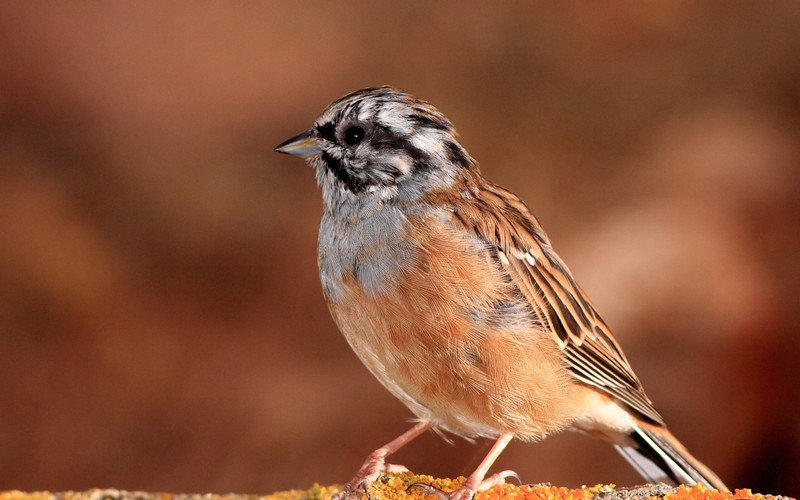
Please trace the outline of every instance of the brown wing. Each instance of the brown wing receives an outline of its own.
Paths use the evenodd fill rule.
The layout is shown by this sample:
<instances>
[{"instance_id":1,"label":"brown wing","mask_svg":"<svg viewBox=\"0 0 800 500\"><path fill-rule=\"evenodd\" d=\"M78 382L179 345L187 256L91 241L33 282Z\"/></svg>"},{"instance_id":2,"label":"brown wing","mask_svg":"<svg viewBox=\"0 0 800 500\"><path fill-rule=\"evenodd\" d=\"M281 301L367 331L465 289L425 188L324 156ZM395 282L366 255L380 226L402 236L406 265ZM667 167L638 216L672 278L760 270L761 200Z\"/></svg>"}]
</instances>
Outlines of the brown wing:
<instances>
[{"instance_id":1,"label":"brown wing","mask_svg":"<svg viewBox=\"0 0 800 500\"><path fill-rule=\"evenodd\" d=\"M484 240L495 252L494 256L507 271L510 277L530 304L531 309L545 329L564 351L567 364L576 378L609 394L649 421L662 424L663 419L648 398L619 346L583 291L575 282L570 272L551 247L548 238L533 215L521 200L505 189L486 183L464 191L457 203L449 204L460 208L453 211L454 221Z\"/></svg>"}]
</instances>

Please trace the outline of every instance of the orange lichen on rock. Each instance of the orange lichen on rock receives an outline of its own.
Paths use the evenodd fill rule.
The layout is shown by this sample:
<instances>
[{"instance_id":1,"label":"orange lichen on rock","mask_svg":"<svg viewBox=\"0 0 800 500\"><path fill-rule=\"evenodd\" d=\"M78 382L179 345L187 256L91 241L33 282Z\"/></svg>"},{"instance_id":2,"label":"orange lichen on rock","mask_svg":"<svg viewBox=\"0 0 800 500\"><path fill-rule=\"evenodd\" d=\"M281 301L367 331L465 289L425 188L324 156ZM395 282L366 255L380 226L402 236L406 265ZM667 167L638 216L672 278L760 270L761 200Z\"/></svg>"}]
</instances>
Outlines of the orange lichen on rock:
<instances>
[{"instance_id":1,"label":"orange lichen on rock","mask_svg":"<svg viewBox=\"0 0 800 500\"><path fill-rule=\"evenodd\" d=\"M733 492L722 492L707 488L701 485L696 485L691 487L683 486L678 487L674 493L667 494L664 498L666 500L728 500L732 499L741 500L765 500L779 498L774 496L754 493L748 489L738 489Z\"/></svg>"},{"instance_id":2,"label":"orange lichen on rock","mask_svg":"<svg viewBox=\"0 0 800 500\"><path fill-rule=\"evenodd\" d=\"M476 494L475 500L496 500L503 499L536 500L581 500L593 498L604 499L633 499L642 500L652 498L672 500L774 500L783 497L755 494L749 490L737 490L733 493L717 491L700 486L671 488L665 485L656 485L633 488L617 488L613 485L598 485L591 487L575 488L559 487L548 485L524 485L504 484ZM439 498L423 487L417 487L414 485L427 485L445 493L452 492L461 486L466 478L460 477L454 479L436 478L426 475L418 475L411 472L383 474L367 491L363 498L376 499L401 500L412 499L439 500Z\"/></svg>"},{"instance_id":3,"label":"orange lichen on rock","mask_svg":"<svg viewBox=\"0 0 800 500\"><path fill-rule=\"evenodd\" d=\"M531 500L580 500L594 497L604 486L599 486L588 488L576 488L558 487L547 485L521 485L505 484L490 489L484 492L479 493L475 496L476 500L520 499Z\"/></svg>"},{"instance_id":4,"label":"orange lichen on rock","mask_svg":"<svg viewBox=\"0 0 800 500\"><path fill-rule=\"evenodd\" d=\"M609 500L647 500L652 499L675 500L771 500L790 499L785 497L756 494L748 489L739 489L731 493L717 491L700 486L674 488L664 485L649 485L632 488L617 488L613 485L601 485L579 488L558 487L547 485L524 485L504 484L476 494L475 500L497 500L501 499L528 500L582 500L586 499ZM79 492L37 492L29 493L17 491L0 492L0 500L329 500L331 496L340 490L341 486L323 486L316 484L307 490L289 490L264 496L246 495L179 494L134 492L110 489L98 489ZM465 478L448 479L404 472L383 474L368 490L356 494L357 498L367 500L440 500L426 485L444 493L452 492L462 485Z\"/></svg>"},{"instance_id":5,"label":"orange lichen on rock","mask_svg":"<svg viewBox=\"0 0 800 500\"><path fill-rule=\"evenodd\" d=\"M396 500L412 499L439 500L437 496L428 491L423 487L414 485L426 485L445 493L449 493L458 489L465 480L464 476L453 479L443 478L436 478L426 475L419 475L408 472L383 474L369 489L365 498L376 498ZM612 491L613 487L599 485L591 488L578 488L556 487L548 485L522 485L504 484L476 494L475 500L517 499L522 500L581 500L595 497L603 491Z\"/></svg>"}]
</instances>

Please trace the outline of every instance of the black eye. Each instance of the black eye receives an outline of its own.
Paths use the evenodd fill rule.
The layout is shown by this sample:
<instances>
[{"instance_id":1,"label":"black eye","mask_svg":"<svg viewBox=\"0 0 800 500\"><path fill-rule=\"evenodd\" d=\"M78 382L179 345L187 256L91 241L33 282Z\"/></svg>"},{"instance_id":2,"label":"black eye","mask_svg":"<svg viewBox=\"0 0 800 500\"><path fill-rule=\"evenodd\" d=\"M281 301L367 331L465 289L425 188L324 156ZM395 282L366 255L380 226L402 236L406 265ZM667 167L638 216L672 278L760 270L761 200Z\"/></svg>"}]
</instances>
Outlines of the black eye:
<instances>
[{"instance_id":1,"label":"black eye","mask_svg":"<svg viewBox=\"0 0 800 500\"><path fill-rule=\"evenodd\" d=\"M352 146L357 144L362 141L365 135L365 131L361 126L354 125L347 128L344 133L344 140L347 145Z\"/></svg>"}]
</instances>

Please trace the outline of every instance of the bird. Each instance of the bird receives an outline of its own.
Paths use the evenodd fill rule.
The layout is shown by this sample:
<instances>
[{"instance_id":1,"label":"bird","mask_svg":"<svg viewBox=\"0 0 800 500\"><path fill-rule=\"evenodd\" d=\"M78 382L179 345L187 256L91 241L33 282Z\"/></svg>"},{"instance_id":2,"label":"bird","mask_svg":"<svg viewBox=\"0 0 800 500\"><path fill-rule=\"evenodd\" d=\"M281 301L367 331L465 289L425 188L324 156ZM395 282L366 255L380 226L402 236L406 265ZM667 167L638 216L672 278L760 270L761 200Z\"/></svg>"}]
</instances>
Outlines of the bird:
<instances>
[{"instance_id":1,"label":"bird","mask_svg":"<svg viewBox=\"0 0 800 500\"><path fill-rule=\"evenodd\" d=\"M334 498L346 499L372 484L388 466L385 458L428 430L443 431L469 439L487 438L496 440L479 466L449 498L466 500L515 474L508 470L486 477L493 463L512 439L534 442L563 430L575 430L611 443L646 480L729 490L718 476L693 456L667 428L612 333L558 254L528 206L510 191L492 183L483 176L478 162L465 150L452 123L434 105L391 85L359 89L332 102L308 129L276 146L274 151L307 159L324 199L318 238L318 266L322 289L334 322L367 369L416 416L412 428L371 453L355 476Z\"/></svg>"}]
</instances>

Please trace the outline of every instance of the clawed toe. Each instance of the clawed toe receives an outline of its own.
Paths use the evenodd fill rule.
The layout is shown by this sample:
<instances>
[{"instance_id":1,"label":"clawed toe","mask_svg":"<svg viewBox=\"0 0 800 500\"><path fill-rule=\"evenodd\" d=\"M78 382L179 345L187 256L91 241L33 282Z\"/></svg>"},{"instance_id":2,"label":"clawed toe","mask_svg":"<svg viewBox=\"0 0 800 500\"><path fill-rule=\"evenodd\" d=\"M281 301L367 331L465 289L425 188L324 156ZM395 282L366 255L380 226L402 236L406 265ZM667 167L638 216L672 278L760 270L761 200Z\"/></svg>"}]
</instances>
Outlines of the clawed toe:
<instances>
[{"instance_id":1,"label":"clawed toe","mask_svg":"<svg viewBox=\"0 0 800 500\"><path fill-rule=\"evenodd\" d=\"M448 500L451 495L431 485L426 484L422 483L413 483L405 490L407 491L412 488L416 488L420 489L423 494L428 495L435 495L441 500Z\"/></svg>"},{"instance_id":2,"label":"clawed toe","mask_svg":"<svg viewBox=\"0 0 800 500\"><path fill-rule=\"evenodd\" d=\"M522 484L522 480L520 476L515 471L511 470L506 470L497 473L483 480L480 485L477 491L484 491L491 488L495 486L501 485L506 483L505 479L511 477L512 477L516 480L518 484Z\"/></svg>"},{"instance_id":3,"label":"clawed toe","mask_svg":"<svg viewBox=\"0 0 800 500\"><path fill-rule=\"evenodd\" d=\"M377 464L373 464L368 461L356 477L351 482L344 486L340 492L332 495L331 500L346 500L353 497L357 491L362 490L366 491L378 478L381 472L396 473L409 472L406 466L394 464L385 464L378 470Z\"/></svg>"},{"instance_id":4,"label":"clawed toe","mask_svg":"<svg viewBox=\"0 0 800 500\"><path fill-rule=\"evenodd\" d=\"M361 489L365 489L370 485L366 483L360 483L355 485L349 484L345 485L342 490L336 493L331 496L331 500L347 500L354 497L356 490Z\"/></svg>"}]
</instances>

